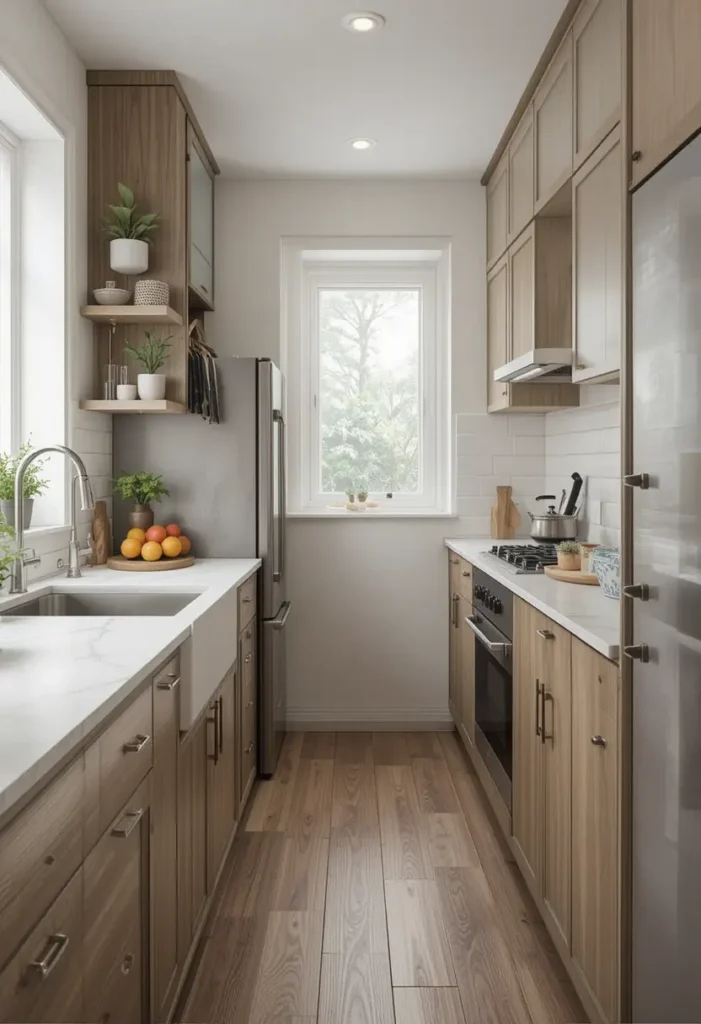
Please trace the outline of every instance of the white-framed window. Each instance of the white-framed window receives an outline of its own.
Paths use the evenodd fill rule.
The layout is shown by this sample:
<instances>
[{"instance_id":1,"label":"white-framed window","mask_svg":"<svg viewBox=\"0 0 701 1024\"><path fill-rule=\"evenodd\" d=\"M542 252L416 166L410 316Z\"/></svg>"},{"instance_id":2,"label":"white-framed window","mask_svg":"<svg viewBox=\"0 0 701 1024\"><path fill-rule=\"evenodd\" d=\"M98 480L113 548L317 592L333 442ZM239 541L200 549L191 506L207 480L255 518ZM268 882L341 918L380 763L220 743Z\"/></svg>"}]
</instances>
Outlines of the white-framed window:
<instances>
[{"instance_id":1,"label":"white-framed window","mask_svg":"<svg viewBox=\"0 0 701 1024\"><path fill-rule=\"evenodd\" d=\"M0 451L15 450L19 443L20 423L19 378L19 265L20 261L19 237L18 140L0 121Z\"/></svg>"},{"instance_id":2,"label":"white-framed window","mask_svg":"<svg viewBox=\"0 0 701 1024\"><path fill-rule=\"evenodd\" d=\"M377 505L371 514L428 515L450 512L449 485L449 248L318 249L291 245L286 254L283 344L288 393L290 513L344 515L348 492L366 492Z\"/></svg>"}]
</instances>

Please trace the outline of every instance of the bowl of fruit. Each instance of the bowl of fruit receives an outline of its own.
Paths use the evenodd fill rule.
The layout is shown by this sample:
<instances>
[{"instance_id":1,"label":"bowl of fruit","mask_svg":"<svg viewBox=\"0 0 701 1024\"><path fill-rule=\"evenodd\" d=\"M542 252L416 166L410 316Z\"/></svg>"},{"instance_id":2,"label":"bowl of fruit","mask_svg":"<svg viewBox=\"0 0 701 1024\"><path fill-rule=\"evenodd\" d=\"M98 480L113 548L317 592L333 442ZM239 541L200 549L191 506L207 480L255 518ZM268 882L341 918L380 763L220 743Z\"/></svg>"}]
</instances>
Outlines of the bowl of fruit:
<instances>
[{"instance_id":1,"label":"bowl of fruit","mask_svg":"<svg viewBox=\"0 0 701 1024\"><path fill-rule=\"evenodd\" d=\"M139 528L131 528L120 546L120 555L109 558L107 564L109 568L125 571L143 571L185 568L194 564L194 558L191 552L191 543L178 524L172 523L166 526L154 525L145 531Z\"/></svg>"}]
</instances>

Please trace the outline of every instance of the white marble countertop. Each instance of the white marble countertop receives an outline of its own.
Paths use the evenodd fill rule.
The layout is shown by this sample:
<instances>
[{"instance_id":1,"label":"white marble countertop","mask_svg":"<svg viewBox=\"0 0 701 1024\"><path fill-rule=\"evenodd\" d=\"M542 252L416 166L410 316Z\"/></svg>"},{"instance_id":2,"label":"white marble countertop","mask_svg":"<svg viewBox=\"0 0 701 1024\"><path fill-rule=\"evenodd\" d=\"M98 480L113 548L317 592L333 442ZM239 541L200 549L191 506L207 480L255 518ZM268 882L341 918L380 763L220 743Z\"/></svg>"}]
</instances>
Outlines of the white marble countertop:
<instances>
[{"instance_id":1,"label":"white marble countertop","mask_svg":"<svg viewBox=\"0 0 701 1024\"><path fill-rule=\"evenodd\" d=\"M555 580L543 575L518 575L510 572L497 561L483 555L496 543L511 543L494 541L490 538L476 539L445 539L447 547L495 579L610 660L618 660L620 639L620 602L606 597L599 587L576 585Z\"/></svg>"},{"instance_id":2,"label":"white marble countertop","mask_svg":"<svg viewBox=\"0 0 701 1024\"><path fill-rule=\"evenodd\" d=\"M85 569L82 579L70 580L58 575L29 586L29 595L0 598L0 614L8 612L14 604L52 592L97 591L199 592L199 596L174 616L164 617L0 617L0 816L4 813L86 738L168 655L190 636L197 621L221 599L258 569L260 559L201 559L193 567L173 572L136 573L116 572L103 568Z\"/></svg>"}]
</instances>

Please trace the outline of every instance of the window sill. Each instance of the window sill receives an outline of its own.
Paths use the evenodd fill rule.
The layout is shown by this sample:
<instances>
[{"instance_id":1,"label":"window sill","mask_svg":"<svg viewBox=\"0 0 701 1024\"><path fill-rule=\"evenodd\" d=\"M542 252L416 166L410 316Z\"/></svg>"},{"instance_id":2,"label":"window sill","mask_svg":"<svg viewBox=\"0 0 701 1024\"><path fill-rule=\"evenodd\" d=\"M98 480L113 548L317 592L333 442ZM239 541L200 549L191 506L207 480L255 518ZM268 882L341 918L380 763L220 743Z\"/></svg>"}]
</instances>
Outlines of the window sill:
<instances>
[{"instance_id":1,"label":"window sill","mask_svg":"<svg viewBox=\"0 0 701 1024\"><path fill-rule=\"evenodd\" d=\"M436 512L416 510L396 511L379 511L353 512L346 510L320 510L305 512L287 512L286 519L299 519L360 520L365 521L395 519L459 519L458 513L449 512Z\"/></svg>"}]
</instances>

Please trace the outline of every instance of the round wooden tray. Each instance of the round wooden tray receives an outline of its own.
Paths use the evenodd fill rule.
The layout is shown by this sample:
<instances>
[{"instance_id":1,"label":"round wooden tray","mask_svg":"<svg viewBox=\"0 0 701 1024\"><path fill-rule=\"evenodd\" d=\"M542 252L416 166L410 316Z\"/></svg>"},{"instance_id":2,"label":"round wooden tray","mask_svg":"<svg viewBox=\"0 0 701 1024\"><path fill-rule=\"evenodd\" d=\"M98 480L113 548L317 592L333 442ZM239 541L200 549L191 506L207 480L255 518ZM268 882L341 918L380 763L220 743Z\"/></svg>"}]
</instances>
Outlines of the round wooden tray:
<instances>
[{"instance_id":1,"label":"round wooden tray","mask_svg":"<svg viewBox=\"0 0 701 1024\"><path fill-rule=\"evenodd\" d=\"M592 573L584 573L580 571L570 571L561 569L556 566L545 566L544 571L550 577L560 581L577 584L581 584L593 586L599 586L599 581L596 575Z\"/></svg>"},{"instance_id":2,"label":"round wooden tray","mask_svg":"<svg viewBox=\"0 0 701 1024\"><path fill-rule=\"evenodd\" d=\"M106 565L111 569L121 571L139 572L158 571L164 571L187 568L193 565L196 559L191 555L168 558L164 557L157 561L149 562L140 558L134 559L127 559L120 555L108 558Z\"/></svg>"}]
</instances>

